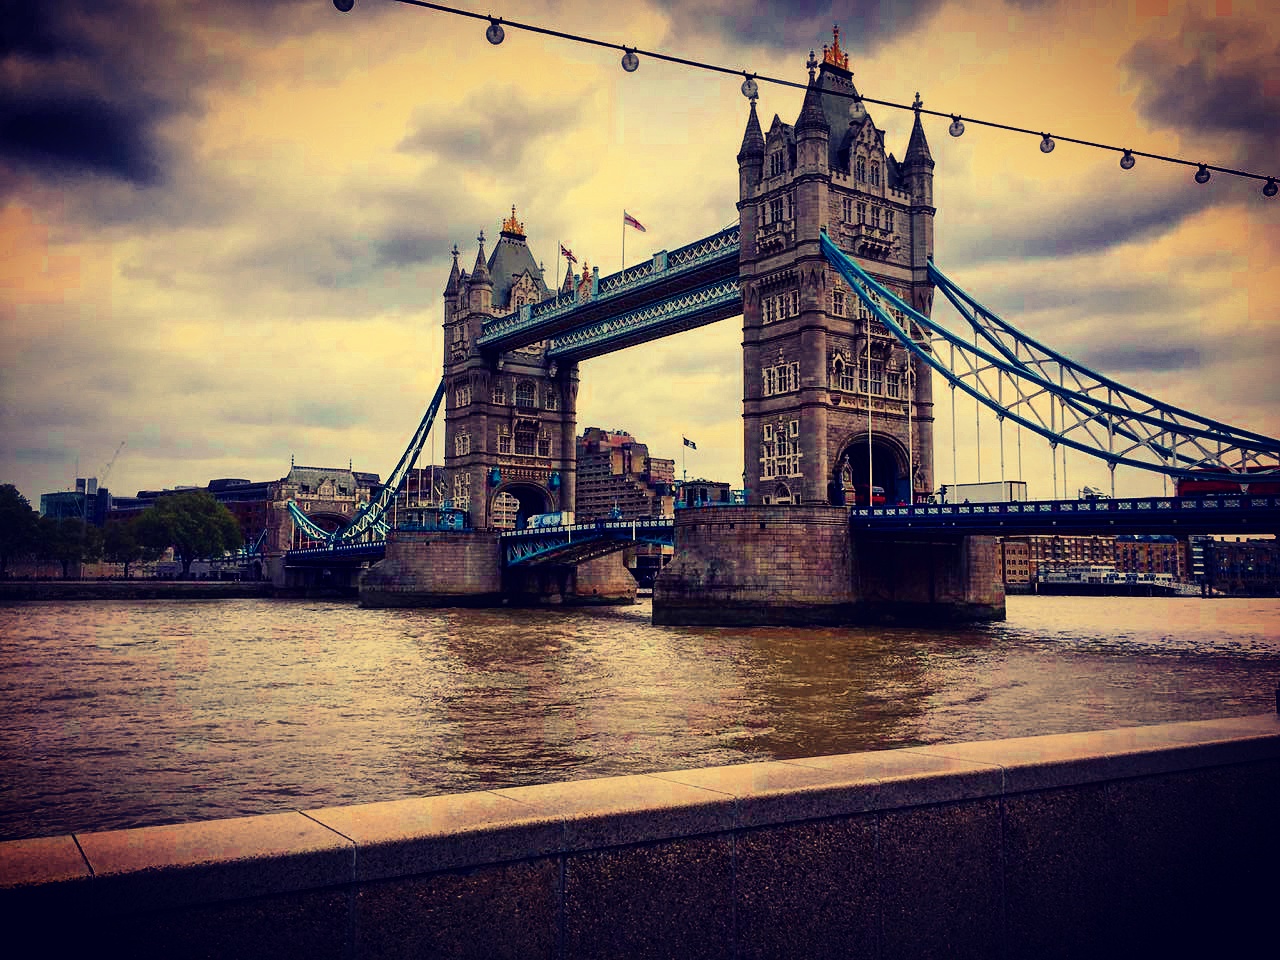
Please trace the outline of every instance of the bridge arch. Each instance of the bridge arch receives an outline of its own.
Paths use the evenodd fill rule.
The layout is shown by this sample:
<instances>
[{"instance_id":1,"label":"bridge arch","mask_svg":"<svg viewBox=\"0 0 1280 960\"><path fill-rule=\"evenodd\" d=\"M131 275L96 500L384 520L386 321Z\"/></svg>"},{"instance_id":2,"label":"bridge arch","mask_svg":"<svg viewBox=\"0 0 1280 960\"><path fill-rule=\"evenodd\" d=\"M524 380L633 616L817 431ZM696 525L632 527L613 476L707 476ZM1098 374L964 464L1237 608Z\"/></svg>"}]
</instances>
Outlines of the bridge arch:
<instances>
[{"instance_id":1,"label":"bridge arch","mask_svg":"<svg viewBox=\"0 0 1280 960\"><path fill-rule=\"evenodd\" d=\"M865 502L869 459L872 487L882 487L886 503L911 502L909 475L909 457L905 445L897 438L889 434L872 432L869 452L866 430L853 435L846 441L834 463L832 487L838 486L843 493L847 504L852 505L856 502Z\"/></svg>"},{"instance_id":2,"label":"bridge arch","mask_svg":"<svg viewBox=\"0 0 1280 960\"><path fill-rule=\"evenodd\" d=\"M526 527L530 516L537 514L551 512L553 504L550 492L537 484L523 481L502 484L494 491L489 506L488 514L494 527L498 529L522 529Z\"/></svg>"}]
</instances>

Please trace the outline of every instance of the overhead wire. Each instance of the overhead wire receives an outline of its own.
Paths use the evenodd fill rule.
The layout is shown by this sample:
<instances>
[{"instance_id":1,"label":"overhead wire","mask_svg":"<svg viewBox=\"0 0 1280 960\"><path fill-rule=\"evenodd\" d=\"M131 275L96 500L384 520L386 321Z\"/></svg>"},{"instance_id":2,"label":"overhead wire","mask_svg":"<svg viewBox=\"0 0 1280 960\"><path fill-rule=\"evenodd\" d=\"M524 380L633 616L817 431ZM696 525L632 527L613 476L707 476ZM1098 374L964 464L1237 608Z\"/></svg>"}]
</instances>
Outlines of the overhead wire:
<instances>
[{"instance_id":1,"label":"overhead wire","mask_svg":"<svg viewBox=\"0 0 1280 960\"><path fill-rule=\"evenodd\" d=\"M824 89L823 94L898 110L911 110L917 113L951 120L952 136L960 136L966 123L1040 137L1042 152L1052 152L1055 140L1122 154L1120 165L1125 170L1131 169L1137 157L1196 168L1195 181L1202 184L1208 181L1210 171L1265 182L1261 192L1269 199L1280 193L1280 177L1148 151L1144 151L977 118L965 114L925 109L919 99L909 104ZM492 44L500 44L504 36L503 26L541 35L622 52L624 69L631 73L638 65L636 58L640 56L702 70L744 78L743 92L754 99L755 81L802 90L808 89L805 83L657 51L621 44L584 35L467 10L425 0L393 0L403 4L487 22L486 34ZM355 0L332 0L340 12L349 12L355 6Z\"/></svg>"}]
</instances>

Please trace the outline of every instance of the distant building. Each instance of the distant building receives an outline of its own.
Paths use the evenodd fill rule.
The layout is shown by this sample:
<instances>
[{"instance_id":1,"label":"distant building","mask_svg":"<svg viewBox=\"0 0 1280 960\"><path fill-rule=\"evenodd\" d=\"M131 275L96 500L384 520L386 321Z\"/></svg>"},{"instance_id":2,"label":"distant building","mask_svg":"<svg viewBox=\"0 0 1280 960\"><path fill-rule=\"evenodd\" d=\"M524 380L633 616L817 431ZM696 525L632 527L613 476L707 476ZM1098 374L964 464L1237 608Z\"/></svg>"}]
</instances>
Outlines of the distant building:
<instances>
[{"instance_id":1,"label":"distant building","mask_svg":"<svg viewBox=\"0 0 1280 960\"><path fill-rule=\"evenodd\" d=\"M624 431L609 431L589 426L577 440L577 473L575 510L579 521L609 518L616 515L625 518L672 515L675 460L650 456L647 446Z\"/></svg>"},{"instance_id":2,"label":"distant building","mask_svg":"<svg viewBox=\"0 0 1280 960\"><path fill-rule=\"evenodd\" d=\"M732 503L732 492L729 483L702 479L686 480L678 486L677 497L677 505L682 506L693 506Z\"/></svg>"},{"instance_id":3,"label":"distant building","mask_svg":"<svg viewBox=\"0 0 1280 960\"><path fill-rule=\"evenodd\" d=\"M1169 573L1177 580L1184 581L1188 579L1187 551L1184 544L1171 535L1117 535L1115 539L1115 566L1119 572L1144 574Z\"/></svg>"},{"instance_id":4,"label":"distant building","mask_svg":"<svg viewBox=\"0 0 1280 960\"><path fill-rule=\"evenodd\" d=\"M1205 582L1214 591L1234 595L1261 596L1280 596L1280 542L1273 538L1235 539L1207 539L1204 545Z\"/></svg>"},{"instance_id":5,"label":"distant building","mask_svg":"<svg viewBox=\"0 0 1280 960\"><path fill-rule=\"evenodd\" d=\"M111 508L112 499L107 487L99 487L97 478L76 478L76 491L64 491L41 494L39 514L43 517L83 520L101 527L106 521Z\"/></svg>"},{"instance_id":6,"label":"distant building","mask_svg":"<svg viewBox=\"0 0 1280 960\"><path fill-rule=\"evenodd\" d=\"M1005 543L1017 543L1026 544L1028 567L1033 579L1041 567L1061 568L1072 565L1115 565L1115 538L1110 536L1029 535L1025 536L1006 538Z\"/></svg>"},{"instance_id":7,"label":"distant building","mask_svg":"<svg viewBox=\"0 0 1280 960\"><path fill-rule=\"evenodd\" d=\"M1003 575L1006 586L1025 587L1030 585L1032 569L1030 563L1030 551L1027 543L1019 540L1006 539L1001 543Z\"/></svg>"}]
</instances>

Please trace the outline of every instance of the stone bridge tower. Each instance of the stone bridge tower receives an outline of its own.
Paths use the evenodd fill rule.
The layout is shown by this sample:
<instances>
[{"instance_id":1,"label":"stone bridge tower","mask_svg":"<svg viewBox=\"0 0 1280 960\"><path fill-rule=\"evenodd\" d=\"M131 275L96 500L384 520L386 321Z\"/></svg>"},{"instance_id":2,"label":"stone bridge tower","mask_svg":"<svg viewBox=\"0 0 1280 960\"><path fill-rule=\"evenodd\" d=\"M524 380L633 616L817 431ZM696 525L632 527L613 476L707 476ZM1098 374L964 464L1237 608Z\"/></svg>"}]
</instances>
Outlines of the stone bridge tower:
<instances>
[{"instance_id":1,"label":"stone bridge tower","mask_svg":"<svg viewBox=\"0 0 1280 960\"><path fill-rule=\"evenodd\" d=\"M744 363L744 471L750 504L849 503L867 498L868 473L889 502L912 500L933 490L932 393L928 368L914 359L867 310L820 253L819 234L823 230L867 271L921 313L930 313L933 289L925 267L933 249L933 162L920 121L919 107L903 160L886 153L883 136L859 100L837 30L820 63L810 52L808 89L796 124L785 124L775 115L766 135L760 128L754 97L739 155L741 245L740 272L743 295Z\"/></svg>"},{"instance_id":2,"label":"stone bridge tower","mask_svg":"<svg viewBox=\"0 0 1280 960\"><path fill-rule=\"evenodd\" d=\"M459 271L457 248L444 296L444 370L447 386L445 409L445 449L446 497L469 512L471 525L478 529L513 529L532 514L574 508L577 365L547 361L544 342L510 352L485 352L476 345L485 321L552 296L526 243L524 228L513 207L491 255L486 260L483 231L472 272Z\"/></svg>"}]
</instances>

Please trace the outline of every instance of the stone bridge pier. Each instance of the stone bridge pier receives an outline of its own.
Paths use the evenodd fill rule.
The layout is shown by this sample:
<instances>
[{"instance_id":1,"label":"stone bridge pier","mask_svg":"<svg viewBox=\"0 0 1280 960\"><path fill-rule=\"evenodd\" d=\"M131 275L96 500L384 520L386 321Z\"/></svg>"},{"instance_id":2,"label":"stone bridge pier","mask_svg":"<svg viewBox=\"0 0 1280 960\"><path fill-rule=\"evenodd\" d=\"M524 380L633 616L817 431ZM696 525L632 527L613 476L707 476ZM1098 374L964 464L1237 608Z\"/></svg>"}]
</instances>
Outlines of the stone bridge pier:
<instances>
[{"instance_id":1,"label":"stone bridge pier","mask_svg":"<svg viewBox=\"0 0 1280 960\"><path fill-rule=\"evenodd\" d=\"M914 540L851 536L846 509L822 505L750 506L691 508L676 513L673 558L654 584L653 622L668 625L842 625L872 623L930 623L1004 619L1005 598L995 538L957 535Z\"/></svg>"}]
</instances>

